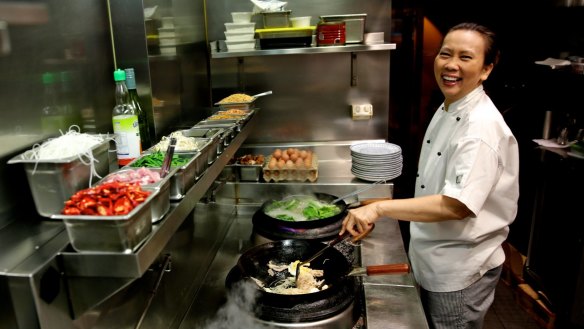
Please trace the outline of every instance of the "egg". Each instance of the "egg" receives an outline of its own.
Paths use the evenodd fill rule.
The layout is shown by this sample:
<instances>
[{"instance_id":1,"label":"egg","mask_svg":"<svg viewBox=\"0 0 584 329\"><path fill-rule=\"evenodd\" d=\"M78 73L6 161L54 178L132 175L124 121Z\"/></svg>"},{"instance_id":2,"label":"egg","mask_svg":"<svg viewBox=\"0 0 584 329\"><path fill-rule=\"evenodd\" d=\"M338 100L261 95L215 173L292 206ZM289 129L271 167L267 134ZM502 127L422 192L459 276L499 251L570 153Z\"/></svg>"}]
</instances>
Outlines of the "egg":
<instances>
[{"instance_id":1,"label":"egg","mask_svg":"<svg viewBox=\"0 0 584 329\"><path fill-rule=\"evenodd\" d=\"M290 156L290 160L292 160L293 162L297 162L296 161L299 157L298 153L296 152L292 153Z\"/></svg>"},{"instance_id":2,"label":"egg","mask_svg":"<svg viewBox=\"0 0 584 329\"><path fill-rule=\"evenodd\" d=\"M307 157L304 161L304 166L306 167L310 167L312 163L312 160L308 158Z\"/></svg>"},{"instance_id":3,"label":"egg","mask_svg":"<svg viewBox=\"0 0 584 329\"><path fill-rule=\"evenodd\" d=\"M291 160L287 160L286 163L286 167L289 168L293 168L295 167L295 163Z\"/></svg>"},{"instance_id":4,"label":"egg","mask_svg":"<svg viewBox=\"0 0 584 329\"><path fill-rule=\"evenodd\" d=\"M282 159L279 159L277 165L278 168L281 169L285 167L286 163L286 161Z\"/></svg>"},{"instance_id":5,"label":"egg","mask_svg":"<svg viewBox=\"0 0 584 329\"><path fill-rule=\"evenodd\" d=\"M277 159L279 159L282 155L282 151L280 149L276 149L273 153L273 156Z\"/></svg>"},{"instance_id":6,"label":"egg","mask_svg":"<svg viewBox=\"0 0 584 329\"><path fill-rule=\"evenodd\" d=\"M288 161L290 158L287 152L282 152L281 157L281 159L285 160L283 161Z\"/></svg>"},{"instance_id":7,"label":"egg","mask_svg":"<svg viewBox=\"0 0 584 329\"><path fill-rule=\"evenodd\" d=\"M304 160L301 158L297 158L296 162L295 160L295 165L297 168L301 168L304 167Z\"/></svg>"},{"instance_id":8,"label":"egg","mask_svg":"<svg viewBox=\"0 0 584 329\"><path fill-rule=\"evenodd\" d=\"M306 158L307 154L307 151L305 150L301 150L300 152L300 156L302 159Z\"/></svg>"},{"instance_id":9,"label":"egg","mask_svg":"<svg viewBox=\"0 0 584 329\"><path fill-rule=\"evenodd\" d=\"M278 160L274 157L272 157L269 162L268 167L270 169L276 169L277 167Z\"/></svg>"}]
</instances>

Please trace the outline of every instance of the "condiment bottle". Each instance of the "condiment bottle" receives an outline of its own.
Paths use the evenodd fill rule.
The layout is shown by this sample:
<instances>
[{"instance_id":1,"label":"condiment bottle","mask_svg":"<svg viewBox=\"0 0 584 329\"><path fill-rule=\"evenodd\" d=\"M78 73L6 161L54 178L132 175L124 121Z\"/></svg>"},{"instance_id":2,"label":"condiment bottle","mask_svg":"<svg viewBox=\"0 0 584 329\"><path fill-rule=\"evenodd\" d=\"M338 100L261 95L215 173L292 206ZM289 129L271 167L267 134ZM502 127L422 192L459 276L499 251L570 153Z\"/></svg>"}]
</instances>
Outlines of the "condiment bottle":
<instances>
[{"instance_id":1,"label":"condiment bottle","mask_svg":"<svg viewBox=\"0 0 584 329\"><path fill-rule=\"evenodd\" d=\"M118 69L114 71L114 79L116 84L115 89L115 96L116 104L113 109L112 120L115 137L118 162L119 166L125 166L140 155L142 150L141 144L138 115L135 108L130 101L129 94L126 83L126 76L125 71Z\"/></svg>"},{"instance_id":2,"label":"condiment bottle","mask_svg":"<svg viewBox=\"0 0 584 329\"><path fill-rule=\"evenodd\" d=\"M58 90L56 83L55 74L51 72L45 72L42 76L42 81L44 89L43 92L43 103L41 119L41 128L43 133L54 135L58 135L61 131L64 133L68 127L65 116L59 104Z\"/></svg>"},{"instance_id":3,"label":"condiment bottle","mask_svg":"<svg viewBox=\"0 0 584 329\"><path fill-rule=\"evenodd\" d=\"M135 73L133 68L125 68L126 80L126 84L128 89L129 95L129 101L135 108L138 116L140 133L142 148L145 149L149 148L152 144L151 135L149 129L149 125L146 113L140 104L139 97L136 87Z\"/></svg>"}]
</instances>

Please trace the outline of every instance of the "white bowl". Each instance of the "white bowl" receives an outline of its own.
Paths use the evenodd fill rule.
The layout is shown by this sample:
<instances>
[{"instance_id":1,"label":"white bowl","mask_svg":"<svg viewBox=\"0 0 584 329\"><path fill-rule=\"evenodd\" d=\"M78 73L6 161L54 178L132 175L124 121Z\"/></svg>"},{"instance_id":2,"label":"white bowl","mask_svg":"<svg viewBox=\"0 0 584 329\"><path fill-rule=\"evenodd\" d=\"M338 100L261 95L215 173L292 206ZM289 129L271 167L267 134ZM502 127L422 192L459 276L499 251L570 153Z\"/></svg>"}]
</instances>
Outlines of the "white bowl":
<instances>
[{"instance_id":1,"label":"white bowl","mask_svg":"<svg viewBox=\"0 0 584 329\"><path fill-rule=\"evenodd\" d=\"M311 16L306 16L302 17L291 17L290 20L293 28L294 27L308 27L310 26Z\"/></svg>"},{"instance_id":2,"label":"white bowl","mask_svg":"<svg viewBox=\"0 0 584 329\"><path fill-rule=\"evenodd\" d=\"M252 13L253 12L232 12L231 14L233 22L236 23L248 23L251 21Z\"/></svg>"},{"instance_id":3,"label":"white bowl","mask_svg":"<svg viewBox=\"0 0 584 329\"><path fill-rule=\"evenodd\" d=\"M239 32L225 31L226 40L229 41L250 41L254 39L254 37L255 33L251 32Z\"/></svg>"},{"instance_id":4,"label":"white bowl","mask_svg":"<svg viewBox=\"0 0 584 329\"><path fill-rule=\"evenodd\" d=\"M254 32L255 27L255 23L233 23L227 22L229 23L225 23L226 30L232 32L249 33Z\"/></svg>"}]
</instances>

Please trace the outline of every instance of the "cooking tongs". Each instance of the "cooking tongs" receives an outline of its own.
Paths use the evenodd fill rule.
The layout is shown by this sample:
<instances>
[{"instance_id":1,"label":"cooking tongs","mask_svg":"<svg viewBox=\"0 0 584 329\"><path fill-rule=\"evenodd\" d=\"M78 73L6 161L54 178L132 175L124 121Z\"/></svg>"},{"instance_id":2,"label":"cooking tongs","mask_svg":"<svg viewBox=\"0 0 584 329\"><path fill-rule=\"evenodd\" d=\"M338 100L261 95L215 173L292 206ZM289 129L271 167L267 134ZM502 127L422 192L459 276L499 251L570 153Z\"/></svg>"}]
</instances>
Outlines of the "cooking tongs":
<instances>
[{"instance_id":1,"label":"cooking tongs","mask_svg":"<svg viewBox=\"0 0 584 329\"><path fill-rule=\"evenodd\" d=\"M163 163L161 168L160 177L163 178L170 172L170 169L175 148L177 140L176 137L171 137L170 140Z\"/></svg>"},{"instance_id":2,"label":"cooking tongs","mask_svg":"<svg viewBox=\"0 0 584 329\"><path fill-rule=\"evenodd\" d=\"M333 240L331 241L323 248L308 259L300 262L297 264L295 274L295 283L297 286L298 277L299 279L300 269L303 264L307 264L314 260L323 254L327 249L332 247L341 242L347 240L351 240L352 243L355 243L360 240L366 237L374 228L376 224L372 224L371 229L361 234L356 236L352 236L348 231L343 234L338 236Z\"/></svg>"}]
</instances>

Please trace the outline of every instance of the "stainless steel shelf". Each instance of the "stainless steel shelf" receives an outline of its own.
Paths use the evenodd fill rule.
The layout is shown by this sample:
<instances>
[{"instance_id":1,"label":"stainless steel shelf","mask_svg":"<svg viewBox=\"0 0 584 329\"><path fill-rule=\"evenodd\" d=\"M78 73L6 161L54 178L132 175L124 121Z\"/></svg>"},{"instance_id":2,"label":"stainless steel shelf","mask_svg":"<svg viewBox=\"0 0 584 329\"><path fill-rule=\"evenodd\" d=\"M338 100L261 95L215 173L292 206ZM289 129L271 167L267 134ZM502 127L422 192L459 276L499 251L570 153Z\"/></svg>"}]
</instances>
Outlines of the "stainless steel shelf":
<instances>
[{"instance_id":1,"label":"stainless steel shelf","mask_svg":"<svg viewBox=\"0 0 584 329\"><path fill-rule=\"evenodd\" d=\"M223 152L210 166L205 173L186 194L184 198L179 202L171 204L171 209L161 221L153 226L153 231L141 247L134 253L93 253L61 252L62 262L66 276L87 277L132 278L140 278L155 261L178 228L211 186L229 160L234 156L236 152L251 132L258 116L254 115L244 126Z\"/></svg>"},{"instance_id":2,"label":"stainless steel shelf","mask_svg":"<svg viewBox=\"0 0 584 329\"><path fill-rule=\"evenodd\" d=\"M215 59L222 58L231 58L256 56L279 55L311 54L336 53L370 52L371 51L386 51L396 49L396 44L394 43L373 44L369 45L361 44L353 44L342 46L310 47L287 48L281 49L259 49L239 51L217 51L216 41L211 44L211 57Z\"/></svg>"}]
</instances>

